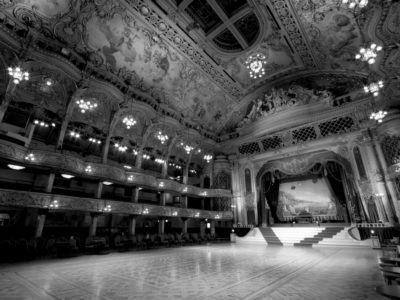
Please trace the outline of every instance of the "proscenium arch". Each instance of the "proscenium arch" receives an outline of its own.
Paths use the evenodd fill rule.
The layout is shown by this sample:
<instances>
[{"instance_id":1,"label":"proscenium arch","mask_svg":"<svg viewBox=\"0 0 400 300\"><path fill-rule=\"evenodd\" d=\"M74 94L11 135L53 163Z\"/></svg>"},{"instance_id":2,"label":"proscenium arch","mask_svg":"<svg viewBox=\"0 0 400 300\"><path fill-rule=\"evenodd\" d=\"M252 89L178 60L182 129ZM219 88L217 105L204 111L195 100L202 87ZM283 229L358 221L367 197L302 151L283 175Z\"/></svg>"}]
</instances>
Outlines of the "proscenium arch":
<instances>
[{"instance_id":1,"label":"proscenium arch","mask_svg":"<svg viewBox=\"0 0 400 300\"><path fill-rule=\"evenodd\" d=\"M257 209L262 210L257 213L261 218L258 223L263 226L267 226L267 219L265 213L265 204L262 199L263 193L261 189L262 184L261 181L263 177L266 173L278 170L286 174L293 175L298 175L312 168L317 163L324 165L329 162L334 162L341 166L346 174L348 174L349 183L353 192L357 194L359 199L359 193L356 187L355 179L351 165L349 161L341 156L331 151L321 151L312 153L278 160L270 161L264 164L258 172L256 176L256 185ZM359 203L362 207L358 207L361 219L365 211L363 203ZM292 167L291 161L295 162L297 158L299 167Z\"/></svg>"}]
</instances>

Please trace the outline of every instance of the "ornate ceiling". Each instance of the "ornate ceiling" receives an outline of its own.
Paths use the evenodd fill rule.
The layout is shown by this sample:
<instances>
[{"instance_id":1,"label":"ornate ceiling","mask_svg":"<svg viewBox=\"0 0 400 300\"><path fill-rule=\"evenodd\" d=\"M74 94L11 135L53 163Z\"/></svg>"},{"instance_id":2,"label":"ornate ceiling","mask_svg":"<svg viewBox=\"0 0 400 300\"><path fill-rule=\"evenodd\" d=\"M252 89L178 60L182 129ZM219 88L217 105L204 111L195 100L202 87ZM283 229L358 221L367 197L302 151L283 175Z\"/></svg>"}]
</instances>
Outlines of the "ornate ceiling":
<instances>
[{"instance_id":1,"label":"ornate ceiling","mask_svg":"<svg viewBox=\"0 0 400 300\"><path fill-rule=\"evenodd\" d=\"M198 130L203 131L214 137L232 132L248 113L256 98L268 92L273 87L286 89L293 85L318 91L327 90L334 96L340 96L361 88L369 80L379 78L388 83L386 98L390 100L399 94L400 58L399 44L400 38L400 2L371 0L365 9L354 11L334 0L128 0L122 1L94 0L56 0L52 1L32 0L2 0L0 4L0 19L15 22L30 29L33 37L40 36L57 45L67 54L74 53L86 60L81 64L82 72L89 68L96 71L92 76L118 87L123 86L144 97L133 100L146 102L154 107L162 107L178 121L184 119ZM29 83L21 87L17 95L26 102L39 103L48 110L55 113L65 108L79 80L63 73L59 68L32 63L29 67L34 75ZM90 116L73 114L72 122L85 123L104 132L108 130L112 111L131 104L97 87L86 89L83 96L89 99L98 99L100 110ZM364 43L373 41L385 47L373 66L354 59L355 54ZM249 77L245 62L249 55L257 52L265 55L267 60L265 77L256 80ZM147 124L157 115L139 106L135 109L142 120L137 129L138 137L145 131L140 124ZM46 76L53 77L56 84L47 90L39 81ZM126 134L120 124L116 126L116 135L122 136Z\"/></svg>"}]
</instances>

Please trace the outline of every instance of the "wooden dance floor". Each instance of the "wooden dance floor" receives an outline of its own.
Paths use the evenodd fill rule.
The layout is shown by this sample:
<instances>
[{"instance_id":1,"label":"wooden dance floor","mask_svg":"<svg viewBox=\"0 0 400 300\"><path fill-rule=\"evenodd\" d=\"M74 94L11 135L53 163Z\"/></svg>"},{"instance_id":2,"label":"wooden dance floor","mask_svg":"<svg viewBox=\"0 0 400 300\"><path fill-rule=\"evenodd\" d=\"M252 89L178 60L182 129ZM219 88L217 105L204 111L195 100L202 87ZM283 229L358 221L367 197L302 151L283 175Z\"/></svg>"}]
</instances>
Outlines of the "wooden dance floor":
<instances>
[{"instance_id":1,"label":"wooden dance floor","mask_svg":"<svg viewBox=\"0 0 400 300\"><path fill-rule=\"evenodd\" d=\"M184 299L306 299L366 299L377 300L384 299L375 293L375 286L384 283L378 268L378 258L380 251L369 249L275 247L226 244L218 244L117 253L102 256L88 255L64 259L50 259L4 265L0 265L0 296L1 300L16 299Z\"/></svg>"}]
</instances>

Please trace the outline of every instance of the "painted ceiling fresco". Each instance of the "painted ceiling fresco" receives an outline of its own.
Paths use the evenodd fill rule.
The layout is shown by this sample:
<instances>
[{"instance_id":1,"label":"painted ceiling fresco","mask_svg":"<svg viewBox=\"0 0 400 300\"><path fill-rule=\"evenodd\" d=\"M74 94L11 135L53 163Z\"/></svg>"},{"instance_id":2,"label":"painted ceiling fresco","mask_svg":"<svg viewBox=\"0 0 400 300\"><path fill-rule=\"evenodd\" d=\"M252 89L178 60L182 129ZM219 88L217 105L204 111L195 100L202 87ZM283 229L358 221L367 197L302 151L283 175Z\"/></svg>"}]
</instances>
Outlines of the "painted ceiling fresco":
<instances>
[{"instance_id":1,"label":"painted ceiling fresco","mask_svg":"<svg viewBox=\"0 0 400 300\"><path fill-rule=\"evenodd\" d=\"M400 75L399 42L400 7L397 1L389 9L379 1L371 0L366 10L356 12L338 4L337 0L304 0L214 1L135 0L129 1L81 0L21 0L0 2L2 13L54 40L85 58L98 72L115 76L124 84L147 95L159 104L168 108L184 119L217 135L232 132L248 113L258 96L269 93L273 87L286 89L294 85L313 90L316 94L326 89L334 97L343 95L361 87L372 76L385 76L395 81ZM373 40L387 46L378 58L375 67L355 60L354 56L362 44ZM249 78L245 63L247 56L257 52L264 54L267 59L265 78L254 80ZM104 104L104 110L86 120L79 116L75 116L77 122L85 121L104 132L111 108ZM58 89L53 96L57 102L65 96ZM44 103L54 113L59 109L56 104Z\"/></svg>"}]
</instances>

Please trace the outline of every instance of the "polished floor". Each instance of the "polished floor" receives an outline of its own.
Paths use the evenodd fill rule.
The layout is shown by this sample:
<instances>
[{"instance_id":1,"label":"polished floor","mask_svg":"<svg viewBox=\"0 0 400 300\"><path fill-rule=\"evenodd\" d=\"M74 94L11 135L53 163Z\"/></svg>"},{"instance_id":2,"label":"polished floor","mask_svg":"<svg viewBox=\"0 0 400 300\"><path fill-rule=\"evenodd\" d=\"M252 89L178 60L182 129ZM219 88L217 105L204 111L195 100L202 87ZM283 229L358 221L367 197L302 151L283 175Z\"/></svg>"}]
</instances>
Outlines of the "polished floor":
<instances>
[{"instance_id":1,"label":"polished floor","mask_svg":"<svg viewBox=\"0 0 400 300\"><path fill-rule=\"evenodd\" d=\"M0 299L109 299L113 300L128 299L305 299L363 299L378 300L383 299L374 290L375 286L383 283L382 277L378 269L377 257L381 254L379 250L365 249L276 247L227 244L219 244L116 253L101 256L89 255L66 259L44 260L7 265L0 265Z\"/></svg>"}]
</instances>

